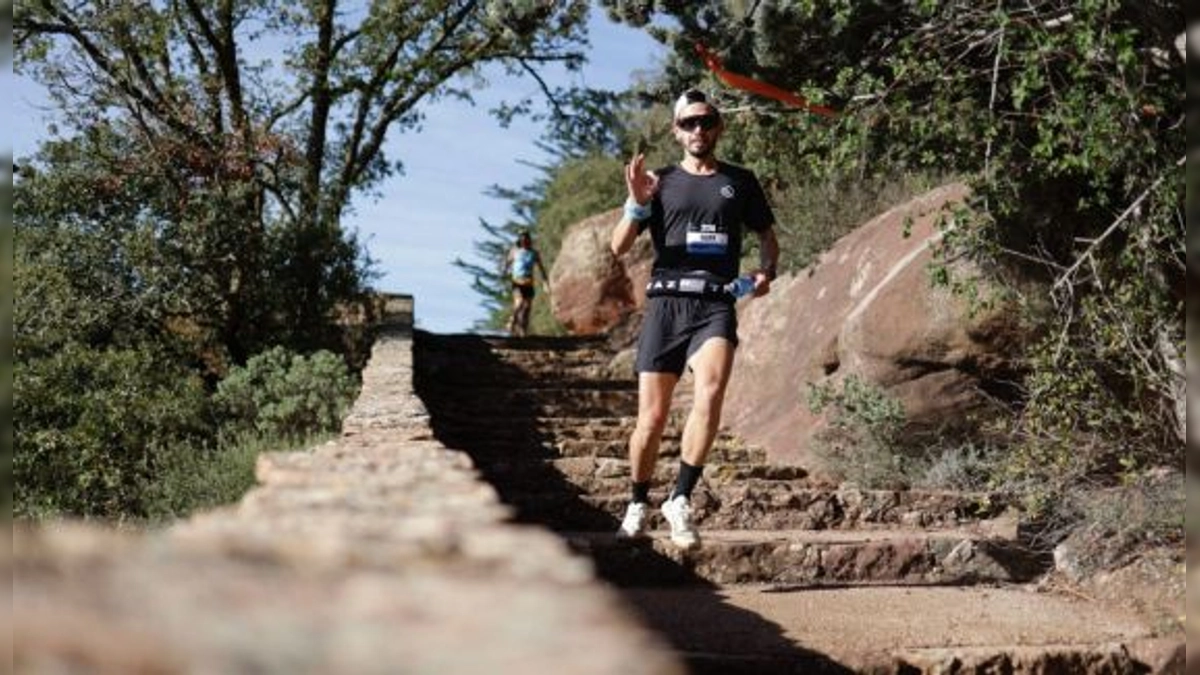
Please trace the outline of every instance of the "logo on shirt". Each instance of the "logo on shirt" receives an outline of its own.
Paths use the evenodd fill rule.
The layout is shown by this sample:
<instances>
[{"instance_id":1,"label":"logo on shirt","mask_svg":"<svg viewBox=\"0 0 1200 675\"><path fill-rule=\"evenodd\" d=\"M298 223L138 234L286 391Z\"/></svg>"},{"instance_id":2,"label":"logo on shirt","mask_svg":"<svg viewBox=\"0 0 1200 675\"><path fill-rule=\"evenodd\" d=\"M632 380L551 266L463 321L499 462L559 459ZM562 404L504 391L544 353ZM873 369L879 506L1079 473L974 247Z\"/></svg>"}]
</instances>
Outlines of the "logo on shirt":
<instances>
[{"instance_id":1,"label":"logo on shirt","mask_svg":"<svg viewBox=\"0 0 1200 675\"><path fill-rule=\"evenodd\" d=\"M735 195L735 191L733 185L725 185L720 189L720 193L724 198L728 199L732 199Z\"/></svg>"}]
</instances>

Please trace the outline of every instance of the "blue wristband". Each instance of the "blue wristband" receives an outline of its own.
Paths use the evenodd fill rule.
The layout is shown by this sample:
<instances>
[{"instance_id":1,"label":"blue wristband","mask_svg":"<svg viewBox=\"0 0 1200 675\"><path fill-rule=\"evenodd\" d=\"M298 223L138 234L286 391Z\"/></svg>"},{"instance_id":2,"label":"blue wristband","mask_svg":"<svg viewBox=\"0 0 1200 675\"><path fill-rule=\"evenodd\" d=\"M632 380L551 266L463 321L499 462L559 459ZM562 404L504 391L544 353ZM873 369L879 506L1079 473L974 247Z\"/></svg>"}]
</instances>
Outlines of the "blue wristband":
<instances>
[{"instance_id":1,"label":"blue wristband","mask_svg":"<svg viewBox=\"0 0 1200 675\"><path fill-rule=\"evenodd\" d=\"M628 198L624 205L624 213L625 217L632 221L640 221L649 218L652 212L651 205L649 204L642 205L637 203L633 198Z\"/></svg>"}]
</instances>

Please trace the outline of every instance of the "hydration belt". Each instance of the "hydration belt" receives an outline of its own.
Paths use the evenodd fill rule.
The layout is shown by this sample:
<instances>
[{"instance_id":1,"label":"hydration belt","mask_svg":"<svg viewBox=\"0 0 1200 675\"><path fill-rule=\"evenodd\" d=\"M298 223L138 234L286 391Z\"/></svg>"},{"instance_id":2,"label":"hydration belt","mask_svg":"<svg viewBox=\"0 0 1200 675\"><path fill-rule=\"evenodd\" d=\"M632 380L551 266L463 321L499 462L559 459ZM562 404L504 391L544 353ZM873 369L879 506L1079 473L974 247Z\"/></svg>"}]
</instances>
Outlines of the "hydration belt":
<instances>
[{"instance_id":1,"label":"hydration belt","mask_svg":"<svg viewBox=\"0 0 1200 675\"><path fill-rule=\"evenodd\" d=\"M664 274L660 273L649 281L646 287L646 294L647 298L666 296L704 298L733 302L734 298L727 288L725 284L711 281L702 277L687 276L676 274Z\"/></svg>"}]
</instances>

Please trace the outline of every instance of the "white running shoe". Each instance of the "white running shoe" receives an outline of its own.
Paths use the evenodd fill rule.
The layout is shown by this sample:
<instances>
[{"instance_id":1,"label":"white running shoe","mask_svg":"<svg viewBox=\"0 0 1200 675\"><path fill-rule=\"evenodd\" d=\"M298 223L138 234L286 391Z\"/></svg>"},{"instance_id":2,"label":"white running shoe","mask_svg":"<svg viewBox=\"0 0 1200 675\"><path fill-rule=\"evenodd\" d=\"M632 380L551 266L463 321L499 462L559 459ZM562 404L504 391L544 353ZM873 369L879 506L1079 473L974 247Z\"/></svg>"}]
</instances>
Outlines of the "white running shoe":
<instances>
[{"instance_id":1,"label":"white running shoe","mask_svg":"<svg viewBox=\"0 0 1200 675\"><path fill-rule=\"evenodd\" d=\"M617 537L623 539L629 539L642 537L646 536L646 521L648 508L646 503L638 502L631 502L628 506L625 515L617 533Z\"/></svg>"},{"instance_id":2,"label":"white running shoe","mask_svg":"<svg viewBox=\"0 0 1200 675\"><path fill-rule=\"evenodd\" d=\"M687 497L679 495L663 503L661 511L669 524L671 541L677 546L684 549L690 549L698 547L700 543L699 535L692 521L691 509Z\"/></svg>"}]
</instances>

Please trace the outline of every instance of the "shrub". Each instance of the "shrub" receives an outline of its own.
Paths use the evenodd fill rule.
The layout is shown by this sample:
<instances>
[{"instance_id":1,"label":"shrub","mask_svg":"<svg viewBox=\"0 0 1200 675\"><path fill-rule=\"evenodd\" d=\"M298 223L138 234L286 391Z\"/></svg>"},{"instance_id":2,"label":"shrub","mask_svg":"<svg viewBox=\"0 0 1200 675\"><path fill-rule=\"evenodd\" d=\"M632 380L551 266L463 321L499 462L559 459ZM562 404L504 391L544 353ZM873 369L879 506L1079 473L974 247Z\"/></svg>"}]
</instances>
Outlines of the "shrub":
<instances>
[{"instance_id":1,"label":"shrub","mask_svg":"<svg viewBox=\"0 0 1200 675\"><path fill-rule=\"evenodd\" d=\"M241 434L250 433L283 439L298 440L337 429L358 388L357 382L345 364L338 356L323 350L306 357L278 346L252 357L245 366L235 368L219 383L214 401L222 415L226 433Z\"/></svg>"},{"instance_id":2,"label":"shrub","mask_svg":"<svg viewBox=\"0 0 1200 675\"><path fill-rule=\"evenodd\" d=\"M1088 574L1123 566L1147 548L1182 544L1184 539L1186 502L1185 479L1182 473L1166 469L1143 473L1121 485L1111 486L1077 484L1063 494L1062 498L1047 511L1034 543L1047 550L1064 542L1078 574Z\"/></svg>"},{"instance_id":3,"label":"shrub","mask_svg":"<svg viewBox=\"0 0 1200 675\"><path fill-rule=\"evenodd\" d=\"M933 447L927 452L924 465L915 483L916 487L928 489L974 492L987 491L995 487L993 482L998 469L999 448L992 447L981 441L962 440L942 447Z\"/></svg>"},{"instance_id":4,"label":"shrub","mask_svg":"<svg viewBox=\"0 0 1200 675\"><path fill-rule=\"evenodd\" d=\"M163 448L160 454L160 472L153 484L146 490L146 515L154 523L188 516L194 512L236 502L256 484L255 468L258 456L263 453L294 450L301 445L314 445L322 441L320 437L306 439L302 443L247 434L230 435L224 437L213 446L192 445Z\"/></svg>"},{"instance_id":5,"label":"shrub","mask_svg":"<svg viewBox=\"0 0 1200 675\"><path fill-rule=\"evenodd\" d=\"M62 515L120 518L146 515L146 491L162 469L161 449L200 443L212 433L211 416L201 379L147 349L92 349L76 343L69 343L45 358L19 361L15 364L14 449L14 516L23 517Z\"/></svg>"},{"instance_id":6,"label":"shrub","mask_svg":"<svg viewBox=\"0 0 1200 675\"><path fill-rule=\"evenodd\" d=\"M901 488L911 485L912 465L900 446L900 436L905 420L905 414L901 403L878 386L851 375L840 382L840 386L829 384L809 384L808 405L813 413L829 412L829 426L816 437L816 453L826 469L838 479L852 482L864 488Z\"/></svg>"}]
</instances>

